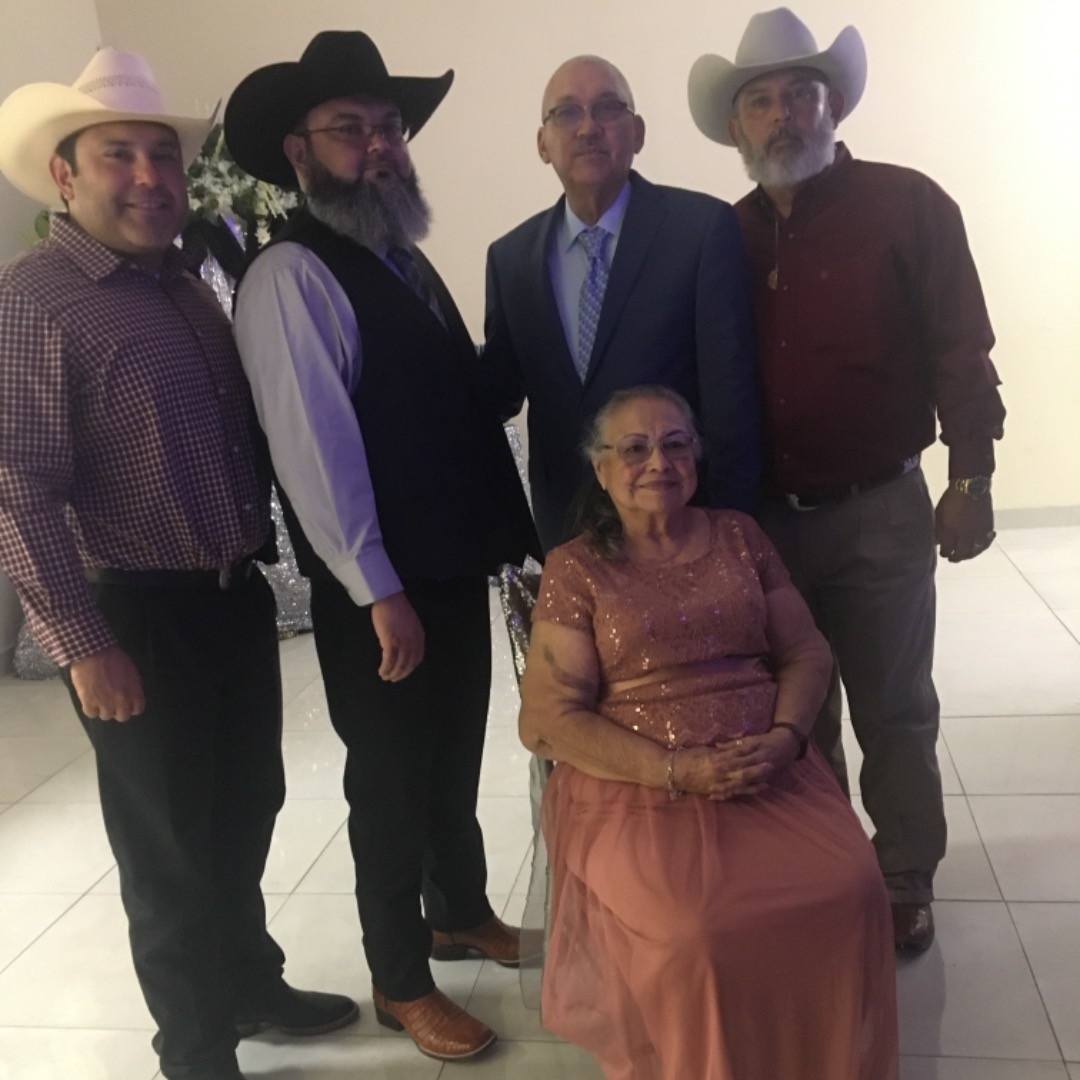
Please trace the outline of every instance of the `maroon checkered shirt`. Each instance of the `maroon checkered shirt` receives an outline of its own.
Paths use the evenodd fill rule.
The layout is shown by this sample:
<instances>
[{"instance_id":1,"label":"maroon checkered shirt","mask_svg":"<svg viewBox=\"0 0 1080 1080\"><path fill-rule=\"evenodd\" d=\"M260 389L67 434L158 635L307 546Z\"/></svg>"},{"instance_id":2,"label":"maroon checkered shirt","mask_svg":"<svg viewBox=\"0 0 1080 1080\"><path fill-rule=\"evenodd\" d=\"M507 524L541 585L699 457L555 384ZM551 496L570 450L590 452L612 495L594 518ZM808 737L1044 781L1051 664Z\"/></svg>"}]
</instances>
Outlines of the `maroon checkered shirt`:
<instances>
[{"instance_id":1,"label":"maroon checkered shirt","mask_svg":"<svg viewBox=\"0 0 1080 1080\"><path fill-rule=\"evenodd\" d=\"M35 638L61 666L108 646L113 640L85 582L83 565L135 570L221 568L258 549L270 533L268 474L258 453L250 394L233 342L230 324L211 291L183 267L179 252L170 252L160 276L143 272L90 237L64 215L54 215L49 239L0 269L0 568L13 580Z\"/></svg>"}]
</instances>

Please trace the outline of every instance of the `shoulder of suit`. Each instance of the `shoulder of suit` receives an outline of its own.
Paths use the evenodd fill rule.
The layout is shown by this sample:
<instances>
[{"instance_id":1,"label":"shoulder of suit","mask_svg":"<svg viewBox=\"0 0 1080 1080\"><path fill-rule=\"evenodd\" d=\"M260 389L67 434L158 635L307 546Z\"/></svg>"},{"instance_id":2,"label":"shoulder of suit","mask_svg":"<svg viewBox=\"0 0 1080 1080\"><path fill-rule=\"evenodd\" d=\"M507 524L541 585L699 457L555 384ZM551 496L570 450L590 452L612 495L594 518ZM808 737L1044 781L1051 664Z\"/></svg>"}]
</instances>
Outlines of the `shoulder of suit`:
<instances>
[{"instance_id":1,"label":"shoulder of suit","mask_svg":"<svg viewBox=\"0 0 1080 1080\"><path fill-rule=\"evenodd\" d=\"M546 229L552 214L562 205L561 201L554 207L549 207L535 214L521 223L493 242L490 246L493 252L517 246L522 243L530 243L534 241L538 232Z\"/></svg>"},{"instance_id":2,"label":"shoulder of suit","mask_svg":"<svg viewBox=\"0 0 1080 1080\"><path fill-rule=\"evenodd\" d=\"M652 183L638 177L635 186L641 194L681 209L693 210L699 213L709 212L713 213L722 212L730 207L729 203L711 194L693 189Z\"/></svg>"}]
</instances>

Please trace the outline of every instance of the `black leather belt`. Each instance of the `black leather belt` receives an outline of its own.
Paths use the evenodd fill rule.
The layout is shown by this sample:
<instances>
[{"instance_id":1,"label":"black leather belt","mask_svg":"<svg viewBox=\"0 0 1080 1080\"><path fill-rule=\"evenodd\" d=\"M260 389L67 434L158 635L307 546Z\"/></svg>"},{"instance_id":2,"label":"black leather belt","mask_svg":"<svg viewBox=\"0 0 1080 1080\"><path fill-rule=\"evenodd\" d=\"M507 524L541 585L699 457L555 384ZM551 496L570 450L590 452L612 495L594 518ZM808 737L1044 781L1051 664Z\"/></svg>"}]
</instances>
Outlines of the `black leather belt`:
<instances>
[{"instance_id":1,"label":"black leather belt","mask_svg":"<svg viewBox=\"0 0 1080 1080\"><path fill-rule=\"evenodd\" d=\"M98 567L85 567L84 572L87 580L95 584L159 589L192 590L213 588L222 591L228 591L247 581L251 576L255 561L254 556L248 556L220 570L127 570Z\"/></svg>"},{"instance_id":2,"label":"black leather belt","mask_svg":"<svg viewBox=\"0 0 1080 1080\"><path fill-rule=\"evenodd\" d=\"M852 484L812 490L804 493L785 493L784 498L792 508L802 511L814 510L824 505L840 503L895 480L918 467L920 458L915 456L897 464L865 480Z\"/></svg>"}]
</instances>

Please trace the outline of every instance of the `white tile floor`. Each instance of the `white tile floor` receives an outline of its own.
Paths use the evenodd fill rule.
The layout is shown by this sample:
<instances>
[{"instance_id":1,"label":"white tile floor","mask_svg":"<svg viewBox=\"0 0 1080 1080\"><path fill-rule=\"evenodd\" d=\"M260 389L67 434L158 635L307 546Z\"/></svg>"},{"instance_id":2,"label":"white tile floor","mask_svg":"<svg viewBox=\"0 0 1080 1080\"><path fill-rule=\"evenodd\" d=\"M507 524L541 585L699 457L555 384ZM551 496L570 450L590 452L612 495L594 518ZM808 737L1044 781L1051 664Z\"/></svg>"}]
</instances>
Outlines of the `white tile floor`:
<instances>
[{"instance_id":1,"label":"white tile floor","mask_svg":"<svg viewBox=\"0 0 1080 1080\"><path fill-rule=\"evenodd\" d=\"M903 964L899 973L903 1080L1080 1080L1080 527L1003 530L994 549L969 566L941 565L937 679L944 710L941 753L951 840L938 880L938 942L923 958ZM60 685L0 679L0 1080L151 1080L157 1072L149 1041L152 1025L131 970L113 863L100 822L92 759ZM521 1002L514 974L478 961L436 966L439 985L501 1032L492 1054L468 1067L442 1065L419 1056L408 1040L375 1024L354 906L340 782L343 753L329 726L311 639L301 636L282 645L286 697L285 750L290 790L264 880L272 929L288 954L287 975L295 984L347 992L362 1002L363 1020L346 1034L300 1044L265 1036L242 1043L240 1058L246 1075L277 1080L335 1080L358 1076L424 1080L468 1074L480 1080L599 1077L588 1056L551 1038ZM487 840L492 901L512 917L521 907L529 829L527 758L514 733L517 695L501 618L493 619L496 670L479 813Z\"/></svg>"}]
</instances>

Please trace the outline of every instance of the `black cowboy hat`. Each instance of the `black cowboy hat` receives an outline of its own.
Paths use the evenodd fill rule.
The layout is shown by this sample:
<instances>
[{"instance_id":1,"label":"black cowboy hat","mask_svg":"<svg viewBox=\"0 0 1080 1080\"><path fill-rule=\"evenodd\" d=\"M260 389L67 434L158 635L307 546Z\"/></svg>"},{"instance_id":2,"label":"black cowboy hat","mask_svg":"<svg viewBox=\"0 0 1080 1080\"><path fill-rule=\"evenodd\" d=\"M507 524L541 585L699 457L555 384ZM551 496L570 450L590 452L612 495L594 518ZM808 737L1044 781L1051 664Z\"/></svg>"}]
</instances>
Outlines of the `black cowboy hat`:
<instances>
[{"instance_id":1,"label":"black cowboy hat","mask_svg":"<svg viewBox=\"0 0 1080 1080\"><path fill-rule=\"evenodd\" d=\"M370 96L391 102L399 108L409 138L417 133L443 99L454 78L453 69L438 77L391 77L374 42L360 31L323 31L312 39L298 62L283 62L256 69L239 84L228 101L224 116L224 130L227 146L237 164L259 179L290 189L298 186L295 173L283 150L283 140L311 109L325 101L349 96Z\"/></svg>"}]
</instances>

